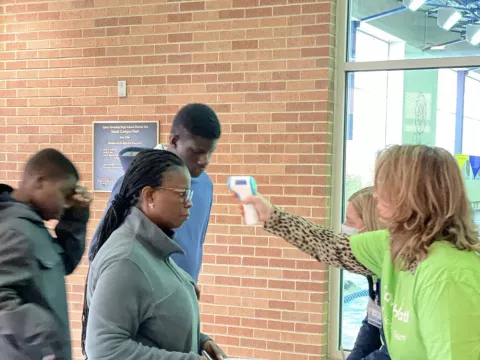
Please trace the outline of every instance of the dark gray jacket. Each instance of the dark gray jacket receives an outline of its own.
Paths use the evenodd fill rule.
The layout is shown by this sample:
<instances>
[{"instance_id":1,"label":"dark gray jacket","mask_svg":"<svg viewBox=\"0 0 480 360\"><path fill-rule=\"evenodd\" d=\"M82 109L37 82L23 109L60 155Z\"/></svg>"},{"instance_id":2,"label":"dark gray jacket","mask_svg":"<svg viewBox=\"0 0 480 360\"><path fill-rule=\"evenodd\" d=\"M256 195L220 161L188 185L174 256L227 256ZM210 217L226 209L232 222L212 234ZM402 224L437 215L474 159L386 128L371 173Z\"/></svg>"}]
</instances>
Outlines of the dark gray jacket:
<instances>
[{"instance_id":1,"label":"dark gray jacket","mask_svg":"<svg viewBox=\"0 0 480 360\"><path fill-rule=\"evenodd\" d=\"M10 195L13 189L6 185L0 185L0 359L17 360L41 360L43 356L54 354L57 360L71 360L71 348L66 290L64 276L72 273L79 263L84 252L85 244L86 226L89 216L88 210L67 210L55 229L58 238L53 239L40 216L30 207L13 199Z\"/></svg>"},{"instance_id":2,"label":"dark gray jacket","mask_svg":"<svg viewBox=\"0 0 480 360\"><path fill-rule=\"evenodd\" d=\"M368 321L368 315L363 321L360 329L353 349L347 360L390 360L390 358L386 343L383 327L380 329L372 325ZM378 301L379 306L381 303L381 281L379 280L375 283L371 276L367 276L369 287L369 297L374 301Z\"/></svg>"},{"instance_id":3,"label":"dark gray jacket","mask_svg":"<svg viewBox=\"0 0 480 360\"><path fill-rule=\"evenodd\" d=\"M193 279L170 259L170 254L183 252L179 246L138 209L133 207L123 224L110 237L102 247L91 264L86 295L89 312L86 339L86 350L89 360L198 360L201 346L210 338L200 333L200 320L198 304Z\"/></svg>"}]
</instances>

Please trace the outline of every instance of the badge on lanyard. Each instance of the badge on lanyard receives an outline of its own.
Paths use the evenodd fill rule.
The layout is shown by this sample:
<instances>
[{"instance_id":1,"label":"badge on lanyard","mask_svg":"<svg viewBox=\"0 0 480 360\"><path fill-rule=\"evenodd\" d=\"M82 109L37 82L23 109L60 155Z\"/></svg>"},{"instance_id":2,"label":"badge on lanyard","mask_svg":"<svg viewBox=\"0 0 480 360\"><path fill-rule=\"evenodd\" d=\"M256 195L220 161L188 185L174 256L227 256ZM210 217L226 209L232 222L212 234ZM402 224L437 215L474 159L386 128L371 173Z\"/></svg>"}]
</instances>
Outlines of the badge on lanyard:
<instances>
[{"instance_id":1,"label":"badge on lanyard","mask_svg":"<svg viewBox=\"0 0 480 360\"><path fill-rule=\"evenodd\" d=\"M375 300L373 300L370 296L369 299L367 311L368 322L369 324L378 328L382 328L382 314L381 307L379 301L379 295L378 288L379 284L378 282L373 284L373 291L375 295Z\"/></svg>"},{"instance_id":2,"label":"badge on lanyard","mask_svg":"<svg viewBox=\"0 0 480 360\"><path fill-rule=\"evenodd\" d=\"M369 299L367 312L368 318L368 322L369 324L378 328L382 328L382 315L381 306L376 303L375 301L370 298Z\"/></svg>"}]
</instances>

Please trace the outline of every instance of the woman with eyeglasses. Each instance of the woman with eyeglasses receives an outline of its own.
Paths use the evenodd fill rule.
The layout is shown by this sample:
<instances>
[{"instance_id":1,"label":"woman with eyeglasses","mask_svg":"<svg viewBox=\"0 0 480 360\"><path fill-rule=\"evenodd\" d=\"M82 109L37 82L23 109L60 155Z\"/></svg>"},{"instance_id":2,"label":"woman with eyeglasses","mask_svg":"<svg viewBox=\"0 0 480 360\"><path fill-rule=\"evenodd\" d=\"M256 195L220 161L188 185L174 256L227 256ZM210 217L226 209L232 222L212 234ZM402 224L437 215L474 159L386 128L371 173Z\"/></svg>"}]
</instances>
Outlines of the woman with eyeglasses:
<instances>
[{"instance_id":1,"label":"woman with eyeglasses","mask_svg":"<svg viewBox=\"0 0 480 360\"><path fill-rule=\"evenodd\" d=\"M180 227L189 216L192 195L190 173L180 158L169 151L155 150L144 150L137 155L126 173L120 190L106 214L100 228L99 237L92 251L92 258L85 290L85 299L82 320L82 349L87 359L152 360L207 360L201 355L204 350L213 360L223 359L224 353L210 338L200 333L200 318L194 280L170 259L171 254L184 252L175 242L173 229Z\"/></svg>"}]
</instances>

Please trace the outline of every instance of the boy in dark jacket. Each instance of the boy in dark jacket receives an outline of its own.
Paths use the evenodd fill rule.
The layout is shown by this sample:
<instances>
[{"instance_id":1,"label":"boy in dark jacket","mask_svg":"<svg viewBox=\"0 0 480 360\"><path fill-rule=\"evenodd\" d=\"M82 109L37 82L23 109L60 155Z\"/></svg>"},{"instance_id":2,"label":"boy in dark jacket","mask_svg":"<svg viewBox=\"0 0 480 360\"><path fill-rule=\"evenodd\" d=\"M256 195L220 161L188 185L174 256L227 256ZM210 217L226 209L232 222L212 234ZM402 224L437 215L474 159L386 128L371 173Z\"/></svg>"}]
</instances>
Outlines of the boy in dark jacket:
<instances>
[{"instance_id":1,"label":"boy in dark jacket","mask_svg":"<svg viewBox=\"0 0 480 360\"><path fill-rule=\"evenodd\" d=\"M33 156L28 162L18 189L14 190L7 185L0 185L0 339L1 359L17 360L38 360L45 359L68 360L72 359L66 291L64 276L73 272L81 260L85 245L86 226L89 216L89 207L91 200L86 189L77 186L79 175L74 165L61 153L53 149L45 149ZM56 238L52 237L44 224L44 220L59 220L55 230Z\"/></svg>"}]
</instances>

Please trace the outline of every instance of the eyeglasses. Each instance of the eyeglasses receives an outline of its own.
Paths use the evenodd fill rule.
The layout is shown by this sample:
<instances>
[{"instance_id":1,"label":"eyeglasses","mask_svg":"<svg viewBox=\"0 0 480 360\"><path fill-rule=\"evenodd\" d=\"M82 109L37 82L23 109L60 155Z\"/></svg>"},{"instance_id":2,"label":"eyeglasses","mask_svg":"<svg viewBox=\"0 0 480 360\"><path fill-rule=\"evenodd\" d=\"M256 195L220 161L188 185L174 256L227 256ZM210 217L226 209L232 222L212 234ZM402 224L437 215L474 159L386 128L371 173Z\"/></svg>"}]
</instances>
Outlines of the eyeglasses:
<instances>
[{"instance_id":1,"label":"eyeglasses","mask_svg":"<svg viewBox=\"0 0 480 360\"><path fill-rule=\"evenodd\" d=\"M189 189L184 189L165 187L161 187L158 189L162 189L170 191L175 193L180 196L180 197L185 204L190 201L192 201L193 195L193 190Z\"/></svg>"}]
</instances>

